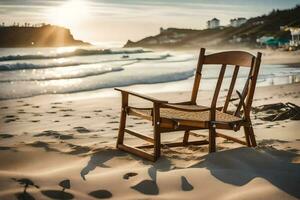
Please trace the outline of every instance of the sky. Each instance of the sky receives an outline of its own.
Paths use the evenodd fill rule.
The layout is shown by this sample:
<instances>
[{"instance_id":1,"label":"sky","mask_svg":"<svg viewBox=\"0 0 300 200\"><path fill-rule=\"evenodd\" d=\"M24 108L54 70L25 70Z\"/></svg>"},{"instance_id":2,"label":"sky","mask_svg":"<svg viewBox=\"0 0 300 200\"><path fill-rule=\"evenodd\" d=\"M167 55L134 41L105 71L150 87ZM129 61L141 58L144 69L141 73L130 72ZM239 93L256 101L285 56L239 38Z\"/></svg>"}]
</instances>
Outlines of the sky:
<instances>
[{"instance_id":1,"label":"sky","mask_svg":"<svg viewBox=\"0 0 300 200\"><path fill-rule=\"evenodd\" d=\"M5 22L6 26L15 22L22 24L26 22L35 23L49 23L64 26L70 28L75 38L94 43L104 43L108 42L125 43L128 39L136 41L147 36L159 34L159 27L170 27L200 29L205 29L207 20L215 17L221 19L221 25L228 25L231 18L242 17L249 18L269 13L273 9L282 9L291 8L300 3L300 0L48 0L0 0L0 22Z\"/></svg>"}]
</instances>

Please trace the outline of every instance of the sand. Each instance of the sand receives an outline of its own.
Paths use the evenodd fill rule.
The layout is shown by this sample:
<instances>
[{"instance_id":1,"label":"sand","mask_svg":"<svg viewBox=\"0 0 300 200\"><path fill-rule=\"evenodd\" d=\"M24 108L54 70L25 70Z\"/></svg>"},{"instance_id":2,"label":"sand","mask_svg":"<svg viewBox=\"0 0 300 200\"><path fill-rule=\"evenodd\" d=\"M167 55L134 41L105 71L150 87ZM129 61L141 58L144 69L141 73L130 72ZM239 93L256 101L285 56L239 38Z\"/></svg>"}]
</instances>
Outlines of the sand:
<instances>
[{"instance_id":1,"label":"sand","mask_svg":"<svg viewBox=\"0 0 300 200\"><path fill-rule=\"evenodd\" d=\"M111 199L300 199L300 186L300 125L299 121L289 119L271 122L252 118L259 147L251 148L217 138L218 153L208 154L206 146L199 147L195 146L175 148L165 148L161 151L163 155L157 162L153 163L115 149L115 145L118 129L120 105L120 97L96 97L84 92L80 99L78 95L47 95L15 100L0 101L0 200L23 199L62 199L100 199L106 198ZM265 104L283 102L290 102L300 105L300 84L262 87L257 89L253 107ZM156 97L174 102L189 99L190 92L171 93L150 94ZM151 135L151 126L144 121L131 117L128 126ZM183 136L182 132L162 134L162 141L181 141ZM200 92L199 103L209 104L209 91ZM144 143L128 135L126 142L134 144ZM144 105L142 101L130 97L130 102L136 105ZM243 138L243 132L227 132ZM205 131L196 132L208 135Z\"/></svg>"}]
</instances>

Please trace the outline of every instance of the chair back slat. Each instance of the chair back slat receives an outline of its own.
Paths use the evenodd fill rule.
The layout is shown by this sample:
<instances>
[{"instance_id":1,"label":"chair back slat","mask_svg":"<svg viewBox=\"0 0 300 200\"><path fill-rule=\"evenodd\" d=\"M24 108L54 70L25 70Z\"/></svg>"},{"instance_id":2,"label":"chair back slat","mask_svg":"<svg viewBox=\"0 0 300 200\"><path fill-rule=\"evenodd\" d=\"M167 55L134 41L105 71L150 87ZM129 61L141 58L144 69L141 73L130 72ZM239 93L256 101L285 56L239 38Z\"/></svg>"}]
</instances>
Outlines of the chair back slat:
<instances>
[{"instance_id":1,"label":"chair back slat","mask_svg":"<svg viewBox=\"0 0 300 200\"><path fill-rule=\"evenodd\" d=\"M212 108L215 108L216 106L219 94L222 84L222 83L224 76L226 68L226 64L223 64L220 71L218 80L216 86L214 94L211 105Z\"/></svg>"},{"instance_id":2,"label":"chair back slat","mask_svg":"<svg viewBox=\"0 0 300 200\"><path fill-rule=\"evenodd\" d=\"M208 55L205 56L204 64L219 64L236 65L248 67L252 67L252 59L255 57L251 54L246 52L240 51L228 51L226 52L216 53Z\"/></svg>"},{"instance_id":3,"label":"chair back slat","mask_svg":"<svg viewBox=\"0 0 300 200\"><path fill-rule=\"evenodd\" d=\"M196 104L196 102L198 91L200 86L200 82L202 75L202 71L203 63L205 55L205 49L203 48L201 48L198 61L197 66L195 77L192 93L191 98L191 102L192 104Z\"/></svg>"},{"instance_id":4,"label":"chair back slat","mask_svg":"<svg viewBox=\"0 0 300 200\"><path fill-rule=\"evenodd\" d=\"M254 65L252 69L253 69L251 75L252 73L249 85L249 89L247 94L246 105L246 109L248 109L244 111L245 113L244 115L247 117L249 117L253 100L253 98L256 86L257 79L260 67L261 61L261 57L262 55L259 51L255 60L253 65Z\"/></svg>"},{"instance_id":5,"label":"chair back slat","mask_svg":"<svg viewBox=\"0 0 300 200\"><path fill-rule=\"evenodd\" d=\"M231 98L234 88L238 74L240 66L238 65L236 65L234 69L233 75L231 81L228 91L225 102L223 108L223 112L226 112L229 104L229 102Z\"/></svg>"},{"instance_id":6,"label":"chair back slat","mask_svg":"<svg viewBox=\"0 0 300 200\"><path fill-rule=\"evenodd\" d=\"M205 64L211 64L215 65L220 64L222 65L212 101L211 106L212 108L216 108L217 102L225 73L226 68L229 64L235 66L232 77L229 87L224 105L222 109L223 113L227 111L236 82L238 75L240 67L249 67L249 74L242 92L240 96L240 101L234 114L236 116L240 116L241 108L244 107L244 116L249 116L253 99L258 74L260 66L261 58L261 53L257 53L256 57L249 53L241 51L230 51L205 55L205 49L201 48L195 76L194 84L191 97L191 104L196 104L196 101L201 79L203 66ZM213 113L210 117L214 119L215 117Z\"/></svg>"}]
</instances>

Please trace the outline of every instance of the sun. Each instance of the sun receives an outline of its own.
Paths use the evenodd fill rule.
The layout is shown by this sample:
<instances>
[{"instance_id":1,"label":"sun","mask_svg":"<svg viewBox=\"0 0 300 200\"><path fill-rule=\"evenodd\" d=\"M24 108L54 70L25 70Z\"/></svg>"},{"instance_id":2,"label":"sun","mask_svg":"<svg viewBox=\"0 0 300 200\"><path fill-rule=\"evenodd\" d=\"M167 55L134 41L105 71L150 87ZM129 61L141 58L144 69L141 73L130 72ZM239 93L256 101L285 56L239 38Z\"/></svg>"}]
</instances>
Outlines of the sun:
<instances>
[{"instance_id":1,"label":"sun","mask_svg":"<svg viewBox=\"0 0 300 200\"><path fill-rule=\"evenodd\" d=\"M69 0L58 7L52 8L48 11L48 15L47 17L49 22L52 24L68 27L73 27L77 25L89 16L89 10L87 4L84 0Z\"/></svg>"}]
</instances>

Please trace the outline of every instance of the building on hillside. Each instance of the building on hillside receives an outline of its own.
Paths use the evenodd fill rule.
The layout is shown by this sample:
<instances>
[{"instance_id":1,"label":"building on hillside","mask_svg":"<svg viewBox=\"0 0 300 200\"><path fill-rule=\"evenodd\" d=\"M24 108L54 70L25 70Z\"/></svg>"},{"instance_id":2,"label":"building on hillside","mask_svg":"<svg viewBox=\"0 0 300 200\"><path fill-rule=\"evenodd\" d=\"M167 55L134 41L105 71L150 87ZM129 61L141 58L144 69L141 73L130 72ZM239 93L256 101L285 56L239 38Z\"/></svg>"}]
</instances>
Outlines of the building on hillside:
<instances>
[{"instance_id":1,"label":"building on hillside","mask_svg":"<svg viewBox=\"0 0 300 200\"><path fill-rule=\"evenodd\" d=\"M162 27L160 27L160 33L163 33L167 30Z\"/></svg>"},{"instance_id":2,"label":"building on hillside","mask_svg":"<svg viewBox=\"0 0 300 200\"><path fill-rule=\"evenodd\" d=\"M230 20L230 25L233 27L238 27L247 22L247 19L245 18L235 18Z\"/></svg>"},{"instance_id":3,"label":"building on hillside","mask_svg":"<svg viewBox=\"0 0 300 200\"><path fill-rule=\"evenodd\" d=\"M221 27L220 26L220 20L216 18L214 18L212 19L207 21L207 28L209 29L213 29Z\"/></svg>"},{"instance_id":4,"label":"building on hillside","mask_svg":"<svg viewBox=\"0 0 300 200\"><path fill-rule=\"evenodd\" d=\"M290 40L290 45L293 46L298 46L296 47L300 46L300 28L294 27L289 29L291 30L290 31L292 38L291 42Z\"/></svg>"}]
</instances>

